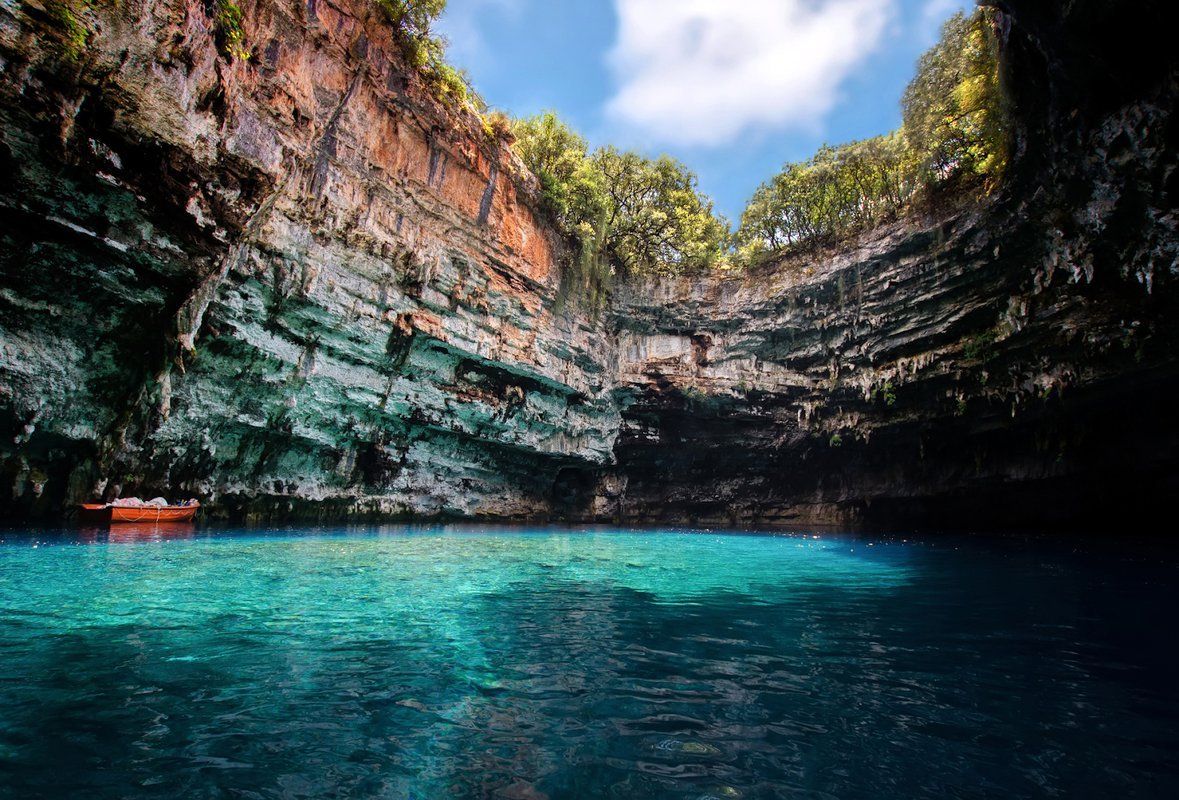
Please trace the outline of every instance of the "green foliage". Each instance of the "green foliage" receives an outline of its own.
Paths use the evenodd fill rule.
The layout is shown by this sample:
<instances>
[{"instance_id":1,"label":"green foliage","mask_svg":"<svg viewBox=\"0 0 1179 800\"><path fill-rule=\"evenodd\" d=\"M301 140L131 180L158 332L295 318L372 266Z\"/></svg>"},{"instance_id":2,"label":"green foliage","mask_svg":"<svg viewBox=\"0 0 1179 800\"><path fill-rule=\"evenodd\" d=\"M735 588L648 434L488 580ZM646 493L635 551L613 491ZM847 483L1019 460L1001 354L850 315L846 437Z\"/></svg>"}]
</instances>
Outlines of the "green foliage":
<instances>
[{"instance_id":1,"label":"green foliage","mask_svg":"<svg viewBox=\"0 0 1179 800\"><path fill-rule=\"evenodd\" d=\"M212 11L214 26L214 38L220 52L228 61L237 58L248 61L253 55L246 43L243 27L244 15L240 7L231 0L214 0Z\"/></svg>"},{"instance_id":2,"label":"green foliage","mask_svg":"<svg viewBox=\"0 0 1179 800\"><path fill-rule=\"evenodd\" d=\"M446 0L374 0L389 21L402 35L405 39L419 42L432 39L431 30L433 23L445 10Z\"/></svg>"},{"instance_id":3,"label":"green foliage","mask_svg":"<svg viewBox=\"0 0 1179 800\"><path fill-rule=\"evenodd\" d=\"M895 405L897 398L893 384L891 381L884 384L879 391L880 395L886 406L891 407Z\"/></svg>"},{"instance_id":4,"label":"green foliage","mask_svg":"<svg viewBox=\"0 0 1179 800\"><path fill-rule=\"evenodd\" d=\"M824 245L902 214L922 191L935 192L951 188L992 187L1000 180L1008 160L1008 122L998 78L997 42L993 32L994 10L979 8L969 19L960 13L946 22L940 42L920 59L917 74L903 96L904 124L900 130L889 135L832 147L824 146L809 161L786 164L782 172L758 188L744 212L734 240L739 261L750 263L778 252Z\"/></svg>"},{"instance_id":5,"label":"green foliage","mask_svg":"<svg viewBox=\"0 0 1179 800\"><path fill-rule=\"evenodd\" d=\"M560 225L565 233L578 236L581 241L593 234L606 203L605 195L601 183L602 177L589 160L586 141L549 111L531 118L514 120L511 131L516 140L513 149L538 178L542 187L542 198L545 209Z\"/></svg>"},{"instance_id":6,"label":"green foliage","mask_svg":"<svg viewBox=\"0 0 1179 800\"><path fill-rule=\"evenodd\" d=\"M906 90L902 102L905 133L918 157L917 165L923 182L935 188L961 182L994 184L1001 178L1009 157L1009 127L1006 108L998 80L998 43L994 33L995 11L979 7L969 18L959 12L946 22L939 42L921 57L915 77Z\"/></svg>"},{"instance_id":7,"label":"green foliage","mask_svg":"<svg viewBox=\"0 0 1179 800\"><path fill-rule=\"evenodd\" d=\"M496 110L489 113L481 113L480 118L484 134L489 140L494 141L511 138L512 121L508 115L502 111Z\"/></svg>"},{"instance_id":8,"label":"green foliage","mask_svg":"<svg viewBox=\"0 0 1179 800\"><path fill-rule=\"evenodd\" d=\"M829 446L834 448L841 447L843 442L841 434L836 433L830 437L829 442Z\"/></svg>"},{"instance_id":9,"label":"green foliage","mask_svg":"<svg viewBox=\"0 0 1179 800\"><path fill-rule=\"evenodd\" d=\"M986 331L975 336L968 340L963 349L964 357L971 360L988 361L994 356L994 345L997 339L995 331Z\"/></svg>"},{"instance_id":10,"label":"green foliage","mask_svg":"<svg viewBox=\"0 0 1179 800\"><path fill-rule=\"evenodd\" d=\"M699 194L695 176L677 161L665 156L654 160L607 146L589 154L586 141L550 112L513 122L514 150L541 181L543 209L556 221L563 232L578 242L579 256L567 271L565 284L571 293L600 300L615 277L688 272L710 266L720 258L728 236L727 225L713 214L711 202Z\"/></svg>"},{"instance_id":11,"label":"green foliage","mask_svg":"<svg viewBox=\"0 0 1179 800\"><path fill-rule=\"evenodd\" d=\"M596 313L603 307L614 278L614 272L607 256L607 226L604 209L596 220L581 222L577 229L578 254L575 260L562 271L562 278L558 298L558 305L562 306L571 299Z\"/></svg>"},{"instance_id":12,"label":"green foliage","mask_svg":"<svg viewBox=\"0 0 1179 800\"><path fill-rule=\"evenodd\" d=\"M398 42L408 63L421 74L441 102L451 108L471 105L477 113L486 110L486 105L473 89L466 74L447 63L444 56L445 43L432 33L433 24L446 8L446 0L374 0L398 35Z\"/></svg>"},{"instance_id":13,"label":"green foliage","mask_svg":"<svg viewBox=\"0 0 1179 800\"><path fill-rule=\"evenodd\" d=\"M589 160L601 177L606 197L607 219L607 244L613 262L622 275L665 273L673 274L695 271L714 265L719 259L728 235L727 226L713 214L712 203L697 191L696 176L680 163L667 156L651 160L630 152L620 152L609 145L596 151Z\"/></svg>"},{"instance_id":14,"label":"green foliage","mask_svg":"<svg viewBox=\"0 0 1179 800\"><path fill-rule=\"evenodd\" d=\"M63 38L62 50L66 60L76 61L86 49L90 34L90 30L83 21L83 17L90 9L90 0L49 0L45 6L45 10L50 19L59 29Z\"/></svg>"},{"instance_id":15,"label":"green foliage","mask_svg":"<svg viewBox=\"0 0 1179 800\"><path fill-rule=\"evenodd\" d=\"M467 76L465 72L454 68L440 58L431 61L422 72L435 90L439 98L444 104L454 108L463 106L471 103L474 93Z\"/></svg>"},{"instance_id":16,"label":"green foliage","mask_svg":"<svg viewBox=\"0 0 1179 800\"><path fill-rule=\"evenodd\" d=\"M743 260L756 260L760 255L798 247L825 244L852 231L876 224L898 215L911 195L913 184L906 143L902 135L894 134L838 146L824 146L807 162L787 164L783 171L759 188L743 213L735 241Z\"/></svg>"},{"instance_id":17,"label":"green foliage","mask_svg":"<svg viewBox=\"0 0 1179 800\"><path fill-rule=\"evenodd\" d=\"M574 261L563 270L559 302L575 299L596 308L602 304L614 275L607 257L608 231L606 199L599 174L589 159L585 140L560 120L551 110L531 118L514 120L511 131L515 139L513 149L540 181L542 192L542 208L556 222L563 233L575 241L578 253Z\"/></svg>"}]
</instances>

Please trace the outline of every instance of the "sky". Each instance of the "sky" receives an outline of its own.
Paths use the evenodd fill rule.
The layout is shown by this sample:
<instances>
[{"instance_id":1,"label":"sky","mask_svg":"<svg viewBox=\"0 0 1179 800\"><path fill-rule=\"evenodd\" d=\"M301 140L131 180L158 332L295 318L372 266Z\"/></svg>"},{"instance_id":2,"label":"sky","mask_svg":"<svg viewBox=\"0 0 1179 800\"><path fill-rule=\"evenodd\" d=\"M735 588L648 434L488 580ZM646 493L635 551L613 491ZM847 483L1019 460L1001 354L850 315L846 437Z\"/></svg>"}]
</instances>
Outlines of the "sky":
<instances>
[{"instance_id":1,"label":"sky","mask_svg":"<svg viewBox=\"0 0 1179 800\"><path fill-rule=\"evenodd\" d=\"M888 133L901 125L900 98L921 54L936 41L942 23L957 10L969 10L974 0L668 0L451 0L434 30L448 41L447 59L467 71L475 88L492 107L521 118L552 109L594 147L610 144L650 156L671 155L698 175L700 189L714 201L716 209L736 224L750 195L788 162L808 159L823 143L836 144Z\"/></svg>"}]
</instances>

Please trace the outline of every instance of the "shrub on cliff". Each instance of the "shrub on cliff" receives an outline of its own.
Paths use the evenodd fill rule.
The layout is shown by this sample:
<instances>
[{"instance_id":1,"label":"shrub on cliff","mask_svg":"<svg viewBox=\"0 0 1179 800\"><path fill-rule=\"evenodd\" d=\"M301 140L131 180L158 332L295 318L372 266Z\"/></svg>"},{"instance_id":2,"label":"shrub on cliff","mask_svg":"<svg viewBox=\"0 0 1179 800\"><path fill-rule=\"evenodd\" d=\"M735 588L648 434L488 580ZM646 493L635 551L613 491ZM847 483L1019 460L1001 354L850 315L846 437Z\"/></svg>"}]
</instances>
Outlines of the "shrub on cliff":
<instances>
[{"instance_id":1,"label":"shrub on cliff","mask_svg":"<svg viewBox=\"0 0 1179 800\"><path fill-rule=\"evenodd\" d=\"M252 52L247 46L243 27L244 15L240 7L231 0L214 0L210 3L206 3L206 13L211 13L214 23L214 39L219 51L228 61L237 58L248 61L252 56Z\"/></svg>"},{"instance_id":2,"label":"shrub on cliff","mask_svg":"<svg viewBox=\"0 0 1179 800\"><path fill-rule=\"evenodd\" d=\"M946 22L939 42L920 58L916 75L907 88L902 101L904 131L917 158L916 167L923 182L934 189L957 183L992 185L1000 179L1007 165L1009 146L1007 113L998 78L998 42L994 32L996 11L979 7L969 18L958 12Z\"/></svg>"},{"instance_id":3,"label":"shrub on cliff","mask_svg":"<svg viewBox=\"0 0 1179 800\"><path fill-rule=\"evenodd\" d=\"M514 150L541 181L543 206L564 232L578 243L580 255L570 270L579 292L598 296L612 278L659 273L678 273L704 268L719 260L727 237L727 226L713 214L711 202L698 192L695 175L667 155L654 160L607 146L590 153L585 140L550 112L513 122Z\"/></svg>"},{"instance_id":4,"label":"shrub on cliff","mask_svg":"<svg viewBox=\"0 0 1179 800\"><path fill-rule=\"evenodd\" d=\"M434 39L431 33L432 25L445 9L446 0L375 0L391 24L400 32L404 39L412 43L424 43Z\"/></svg>"},{"instance_id":5,"label":"shrub on cliff","mask_svg":"<svg viewBox=\"0 0 1179 800\"><path fill-rule=\"evenodd\" d=\"M444 56L445 45L442 39L432 34L433 24L446 8L446 0L374 0L384 15L397 32L400 45L408 63L420 73L439 99L448 106L457 107L469 103L478 106L481 101L473 91L464 73L447 63Z\"/></svg>"}]
</instances>

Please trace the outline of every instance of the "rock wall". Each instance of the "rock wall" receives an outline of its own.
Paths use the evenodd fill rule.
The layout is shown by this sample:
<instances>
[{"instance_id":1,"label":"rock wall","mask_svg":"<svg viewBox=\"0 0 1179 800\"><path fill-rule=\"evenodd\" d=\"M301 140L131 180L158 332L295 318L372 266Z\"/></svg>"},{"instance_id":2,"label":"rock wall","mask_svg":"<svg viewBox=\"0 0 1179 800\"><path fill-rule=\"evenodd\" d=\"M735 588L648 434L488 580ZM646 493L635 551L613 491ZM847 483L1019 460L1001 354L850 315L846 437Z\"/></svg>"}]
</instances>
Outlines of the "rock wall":
<instances>
[{"instance_id":1,"label":"rock wall","mask_svg":"<svg viewBox=\"0 0 1179 800\"><path fill-rule=\"evenodd\" d=\"M1143 30L1165 30L1163 5L1144 3L1132 25L1113 3L1002 4L1005 75L1018 119L1016 173L1002 193L970 207L947 207L868 233L838 251L791 259L754 274L666 280L619 289L601 318L557 302L564 243L538 217L536 182L477 118L443 107L404 63L385 20L368 0L244 3L249 62L220 55L210 3L0 0L0 166L9 178L0 188L0 474L0 518L52 515L81 500L121 493L199 495L213 514L234 517L373 518L441 516L762 525L804 522L1033 526L1120 521L1158 508L1178 485L1171 400L1179 386L1175 317L1177 250L1175 60L1168 50L1120 63L1112 54ZM89 34L79 39L62 9Z\"/></svg>"},{"instance_id":2,"label":"rock wall","mask_svg":"<svg viewBox=\"0 0 1179 800\"><path fill-rule=\"evenodd\" d=\"M948 526L1100 523L1157 508L1175 487L1176 429L1170 410L1179 382L1174 363L1174 250L1140 255L1141 261L1106 262L1075 239L1063 247L1045 226L1049 223L1023 204L996 203L982 210L951 215L917 230L905 224L875 232L849 250L823 258L819 269L801 260L769 274L716 280L665 282L656 292L635 292L619 309L623 426L616 448L615 513L625 520L749 525L860 521ZM1154 282L1137 274L1154 270Z\"/></svg>"},{"instance_id":3,"label":"rock wall","mask_svg":"<svg viewBox=\"0 0 1179 800\"><path fill-rule=\"evenodd\" d=\"M91 33L83 46L63 40L60 6L4 2L0 28L2 157L5 167L0 305L0 445L5 485L0 510L5 516L47 513L87 497L134 492L201 496L223 514L337 516L442 515L524 517L546 514L554 478L564 465L607 464L618 425L607 369L614 346L588 319L554 309L562 244L534 216L536 186L502 140L486 134L475 117L443 108L407 67L376 5L365 0L245 3L246 37L256 59L229 61L218 53L210 4L126 1L74 8Z\"/></svg>"},{"instance_id":4,"label":"rock wall","mask_svg":"<svg viewBox=\"0 0 1179 800\"><path fill-rule=\"evenodd\" d=\"M1179 437L1172 410L1179 386L1176 279L1179 274L1176 57L1159 32L1169 28L1161 3L1134 8L1096 3L1002 3L1005 77L1016 113L1016 167L1004 193L966 210L947 209L869 233L840 251L786 261L756 275L668 281L621 296L614 318L620 329L622 433L616 446L617 468L584 481L621 519L709 524L776 524L853 521L944 526L1126 526L1160 511L1179 486Z\"/></svg>"}]
</instances>

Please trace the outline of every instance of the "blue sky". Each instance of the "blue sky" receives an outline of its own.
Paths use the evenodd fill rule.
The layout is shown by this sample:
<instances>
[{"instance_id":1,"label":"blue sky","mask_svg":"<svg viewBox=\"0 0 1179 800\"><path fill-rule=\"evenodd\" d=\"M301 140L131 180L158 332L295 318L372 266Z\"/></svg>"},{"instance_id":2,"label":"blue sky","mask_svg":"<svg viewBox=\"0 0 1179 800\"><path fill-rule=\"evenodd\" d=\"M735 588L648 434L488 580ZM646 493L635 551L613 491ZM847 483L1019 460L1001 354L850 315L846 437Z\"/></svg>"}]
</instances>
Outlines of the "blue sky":
<instances>
[{"instance_id":1,"label":"blue sky","mask_svg":"<svg viewBox=\"0 0 1179 800\"><path fill-rule=\"evenodd\" d=\"M900 125L900 98L920 54L936 40L942 22L957 10L971 8L971 0L681 0L448 0L447 10L434 29L449 40L448 61L467 70L475 87L491 106L518 117L552 109L594 146L609 144L655 156L667 152L697 173L701 188L735 224L752 192L787 162L808 158L823 142L835 144L891 131Z\"/></svg>"}]
</instances>

